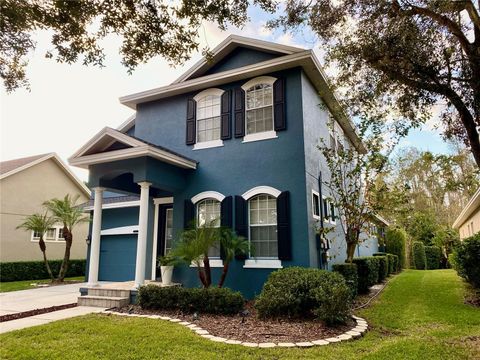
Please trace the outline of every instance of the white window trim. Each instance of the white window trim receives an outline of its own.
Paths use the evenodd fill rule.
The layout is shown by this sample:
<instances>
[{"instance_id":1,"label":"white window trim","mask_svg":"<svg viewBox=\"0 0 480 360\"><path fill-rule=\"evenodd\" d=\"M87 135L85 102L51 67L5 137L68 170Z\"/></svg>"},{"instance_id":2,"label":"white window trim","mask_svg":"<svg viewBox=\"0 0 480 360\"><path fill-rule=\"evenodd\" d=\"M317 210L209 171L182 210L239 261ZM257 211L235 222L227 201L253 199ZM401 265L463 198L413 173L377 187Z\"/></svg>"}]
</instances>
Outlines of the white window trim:
<instances>
[{"instance_id":1,"label":"white window trim","mask_svg":"<svg viewBox=\"0 0 480 360\"><path fill-rule=\"evenodd\" d=\"M50 239L44 238L44 242L53 243L65 243L65 241L63 238L59 238L59 230L62 229L63 229L63 225L55 225L51 227L54 229L55 229L55 237L54 239ZM31 232L31 237L30 241L33 242L39 242L40 238L38 237L34 237L34 231Z\"/></svg>"},{"instance_id":2,"label":"white window trim","mask_svg":"<svg viewBox=\"0 0 480 360\"><path fill-rule=\"evenodd\" d=\"M242 143L252 142L257 141L272 139L278 138L278 137L275 130L270 130L272 131L267 131L250 134L245 135L243 138Z\"/></svg>"},{"instance_id":3,"label":"white window trim","mask_svg":"<svg viewBox=\"0 0 480 360\"><path fill-rule=\"evenodd\" d=\"M321 211L324 212L324 205L323 201L326 200L327 202L329 217L327 220L326 216L325 212L323 215L324 219L324 222L329 224L336 225L336 220L333 220L332 221L330 211L331 213L331 203L328 196L322 195L322 205L321 203L322 208Z\"/></svg>"},{"instance_id":4,"label":"white window trim","mask_svg":"<svg viewBox=\"0 0 480 360\"><path fill-rule=\"evenodd\" d=\"M274 269L278 269L283 268L281 260L277 259L257 259L254 258L250 259L246 259L243 268L257 268Z\"/></svg>"},{"instance_id":5,"label":"white window trim","mask_svg":"<svg viewBox=\"0 0 480 360\"><path fill-rule=\"evenodd\" d=\"M224 201L225 196L222 194L218 192L214 191L205 191L196 195L191 198L192 203L195 204L202 200L209 199L214 199L220 202Z\"/></svg>"},{"instance_id":6,"label":"white window trim","mask_svg":"<svg viewBox=\"0 0 480 360\"><path fill-rule=\"evenodd\" d=\"M201 142L196 142L194 145L192 150L199 150L203 149L219 147L223 147L224 145L223 140L219 139L218 140L214 140Z\"/></svg>"},{"instance_id":7,"label":"white window trim","mask_svg":"<svg viewBox=\"0 0 480 360\"><path fill-rule=\"evenodd\" d=\"M223 268L224 264L222 259L214 258L209 258L209 263L211 268ZM190 265L191 268L195 268L197 267L196 263L192 262Z\"/></svg>"},{"instance_id":8,"label":"white window trim","mask_svg":"<svg viewBox=\"0 0 480 360\"><path fill-rule=\"evenodd\" d=\"M211 88L204 90L199 93L195 95L193 99L197 102L198 101L204 97L209 96L222 96L222 95L225 91L221 89L217 88Z\"/></svg>"},{"instance_id":9,"label":"white window trim","mask_svg":"<svg viewBox=\"0 0 480 360\"><path fill-rule=\"evenodd\" d=\"M252 197L257 195L264 194L270 195L276 198L280 195L281 191L275 188L268 186L257 186L245 192L242 196L245 200L249 200Z\"/></svg>"},{"instance_id":10,"label":"white window trim","mask_svg":"<svg viewBox=\"0 0 480 360\"><path fill-rule=\"evenodd\" d=\"M274 111L273 90L273 85L277 79L275 77L267 76L261 76L250 80L240 87L245 91L244 107L245 105L245 130L244 128L245 134L242 143L271 139L278 138L274 129L275 127ZM251 134L247 134L247 111L255 109L247 109L247 100L246 91L258 84L266 84L272 86L272 126L272 130L265 131Z\"/></svg>"},{"instance_id":11,"label":"white window trim","mask_svg":"<svg viewBox=\"0 0 480 360\"><path fill-rule=\"evenodd\" d=\"M151 280L156 280L157 265L157 247L158 229L159 205L169 204L173 204L175 198L171 197L163 197L161 198L154 198L153 200L155 209L154 212L154 227L153 236L152 259L152 271Z\"/></svg>"},{"instance_id":12,"label":"white window trim","mask_svg":"<svg viewBox=\"0 0 480 360\"><path fill-rule=\"evenodd\" d=\"M241 86L241 88L245 91L246 91L252 87L259 84L264 84L273 85L277 78L269 76L260 76L250 80Z\"/></svg>"},{"instance_id":13,"label":"white window trim","mask_svg":"<svg viewBox=\"0 0 480 360\"><path fill-rule=\"evenodd\" d=\"M318 209L319 213L318 215L315 215L315 207L314 196L315 194L318 198L319 203L319 207L323 206L322 205L320 200L321 198L319 192L312 190L311 202L312 206L312 217L317 220L320 220L321 218L320 214L321 214L322 209L320 208Z\"/></svg>"}]
</instances>

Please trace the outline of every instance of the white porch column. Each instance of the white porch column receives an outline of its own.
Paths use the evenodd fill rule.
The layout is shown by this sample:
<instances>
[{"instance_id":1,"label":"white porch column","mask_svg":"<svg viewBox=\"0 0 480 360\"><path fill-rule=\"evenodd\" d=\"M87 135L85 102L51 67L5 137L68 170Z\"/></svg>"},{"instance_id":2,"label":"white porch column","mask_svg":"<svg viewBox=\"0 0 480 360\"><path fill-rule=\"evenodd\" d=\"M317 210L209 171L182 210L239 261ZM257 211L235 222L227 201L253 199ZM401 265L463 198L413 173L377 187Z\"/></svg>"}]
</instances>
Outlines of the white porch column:
<instances>
[{"instance_id":1,"label":"white porch column","mask_svg":"<svg viewBox=\"0 0 480 360\"><path fill-rule=\"evenodd\" d=\"M92 228L92 232L90 248L89 269L88 282L88 286L98 286L98 271L99 267L100 247L101 226L102 218L103 191L106 189L99 187L93 188L94 192L94 206Z\"/></svg>"},{"instance_id":2,"label":"white porch column","mask_svg":"<svg viewBox=\"0 0 480 360\"><path fill-rule=\"evenodd\" d=\"M148 182L140 182L137 184L141 187L140 198L139 223L139 228L137 242L136 269L135 267L135 289L144 284L145 278L146 253L147 245L148 212L149 204L149 188L152 184Z\"/></svg>"}]
</instances>

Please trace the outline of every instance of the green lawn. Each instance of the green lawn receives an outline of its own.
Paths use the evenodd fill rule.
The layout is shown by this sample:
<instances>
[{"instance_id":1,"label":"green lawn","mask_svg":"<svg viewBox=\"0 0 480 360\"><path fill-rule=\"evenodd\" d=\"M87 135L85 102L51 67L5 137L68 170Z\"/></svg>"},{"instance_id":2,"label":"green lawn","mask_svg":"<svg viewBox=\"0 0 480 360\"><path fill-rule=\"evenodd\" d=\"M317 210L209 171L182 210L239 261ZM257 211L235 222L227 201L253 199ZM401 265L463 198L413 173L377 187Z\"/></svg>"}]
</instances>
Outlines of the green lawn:
<instances>
[{"instance_id":1,"label":"green lawn","mask_svg":"<svg viewBox=\"0 0 480 360\"><path fill-rule=\"evenodd\" d=\"M34 283L40 284L38 283L48 283L52 280L48 279L43 279L45 280L27 280L23 281L5 282L0 282L0 292L8 292L35 288L35 286L30 285ZM84 280L84 276L80 276L82 277L75 277L65 278L65 280L80 280L80 281Z\"/></svg>"},{"instance_id":2,"label":"green lawn","mask_svg":"<svg viewBox=\"0 0 480 360\"><path fill-rule=\"evenodd\" d=\"M0 358L5 359L193 359L384 359L480 359L480 310L463 304L464 285L453 270L415 271L410 269L395 277L371 308L359 312L373 327L361 340L307 349L253 349L210 342L179 325L159 320L101 315L91 315L0 335Z\"/></svg>"}]
</instances>

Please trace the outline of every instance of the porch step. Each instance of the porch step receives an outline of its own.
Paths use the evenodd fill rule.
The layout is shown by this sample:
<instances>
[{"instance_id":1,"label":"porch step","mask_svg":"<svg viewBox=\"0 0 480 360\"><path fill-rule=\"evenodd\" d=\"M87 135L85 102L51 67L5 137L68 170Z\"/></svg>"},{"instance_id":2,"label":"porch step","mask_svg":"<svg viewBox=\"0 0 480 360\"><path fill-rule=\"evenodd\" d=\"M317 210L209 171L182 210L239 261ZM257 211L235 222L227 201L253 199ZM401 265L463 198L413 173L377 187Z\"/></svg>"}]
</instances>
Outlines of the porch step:
<instances>
[{"instance_id":1,"label":"porch step","mask_svg":"<svg viewBox=\"0 0 480 360\"><path fill-rule=\"evenodd\" d=\"M78 305L81 306L104 307L104 308L121 307L128 305L130 302L130 297L109 296L87 295L83 295L78 298Z\"/></svg>"},{"instance_id":2,"label":"porch step","mask_svg":"<svg viewBox=\"0 0 480 360\"><path fill-rule=\"evenodd\" d=\"M130 290L124 289L116 289L102 288L98 287L100 288L88 288L88 295L96 296L109 297L129 297L130 295Z\"/></svg>"}]
</instances>

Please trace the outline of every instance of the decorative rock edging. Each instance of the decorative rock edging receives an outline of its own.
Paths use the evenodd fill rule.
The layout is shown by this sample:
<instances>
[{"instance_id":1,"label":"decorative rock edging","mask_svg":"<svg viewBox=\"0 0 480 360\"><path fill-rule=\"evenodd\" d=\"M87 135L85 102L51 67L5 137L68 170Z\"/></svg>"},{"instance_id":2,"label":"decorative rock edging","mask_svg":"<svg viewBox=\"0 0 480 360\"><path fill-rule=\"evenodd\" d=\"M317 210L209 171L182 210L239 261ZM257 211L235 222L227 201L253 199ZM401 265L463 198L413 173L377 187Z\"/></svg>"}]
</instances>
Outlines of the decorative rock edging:
<instances>
[{"instance_id":1,"label":"decorative rock edging","mask_svg":"<svg viewBox=\"0 0 480 360\"><path fill-rule=\"evenodd\" d=\"M207 331L196 325L179 319L156 315L131 314L125 313L120 313L108 310L104 310L103 313L112 314L121 316L140 317L146 318L166 320L186 327L205 339L208 339L214 342L236 345L241 345L246 347L257 348L291 347L307 348L315 346L323 346L331 343L335 343L357 339L362 336L367 331L368 325L365 319L352 315L352 317L356 322L357 326L344 333L334 337L310 341L291 343L287 342L273 343L264 343L244 342L237 340L219 337L212 335Z\"/></svg>"}]
</instances>

